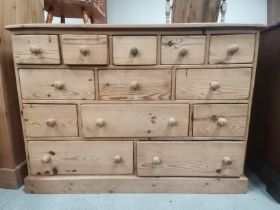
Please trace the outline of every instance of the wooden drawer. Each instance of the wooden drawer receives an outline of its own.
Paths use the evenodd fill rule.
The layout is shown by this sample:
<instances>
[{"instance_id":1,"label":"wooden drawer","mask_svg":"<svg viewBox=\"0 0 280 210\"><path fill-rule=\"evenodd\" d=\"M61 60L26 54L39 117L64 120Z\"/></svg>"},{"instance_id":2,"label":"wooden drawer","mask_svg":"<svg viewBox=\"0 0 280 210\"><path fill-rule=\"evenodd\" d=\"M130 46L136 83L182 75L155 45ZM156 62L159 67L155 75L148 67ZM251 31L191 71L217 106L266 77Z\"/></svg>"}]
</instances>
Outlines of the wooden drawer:
<instances>
[{"instance_id":1,"label":"wooden drawer","mask_svg":"<svg viewBox=\"0 0 280 210\"><path fill-rule=\"evenodd\" d=\"M213 137L217 136L218 137L222 136L235 137L241 137L245 135L246 125L247 121L247 117L248 105L246 104L202 104L198 105L194 105L193 130L193 136L200 137L208 136Z\"/></svg>"},{"instance_id":2,"label":"wooden drawer","mask_svg":"<svg viewBox=\"0 0 280 210\"><path fill-rule=\"evenodd\" d=\"M17 36L13 36L13 43L14 59L16 63L21 64L60 64L61 60L60 59L60 55L58 41L58 36L56 35L15 35Z\"/></svg>"},{"instance_id":3,"label":"wooden drawer","mask_svg":"<svg viewBox=\"0 0 280 210\"><path fill-rule=\"evenodd\" d=\"M133 174L133 141L61 141L28 141L29 161L32 174L43 175L51 175L88 174Z\"/></svg>"},{"instance_id":4,"label":"wooden drawer","mask_svg":"<svg viewBox=\"0 0 280 210\"><path fill-rule=\"evenodd\" d=\"M84 137L151 137L188 136L189 105L183 104L98 104L94 105L81 105L82 131Z\"/></svg>"},{"instance_id":5,"label":"wooden drawer","mask_svg":"<svg viewBox=\"0 0 280 210\"><path fill-rule=\"evenodd\" d=\"M157 47L157 37L155 36L114 36L113 39L113 61L115 65L155 65L156 63Z\"/></svg>"},{"instance_id":6,"label":"wooden drawer","mask_svg":"<svg viewBox=\"0 0 280 210\"><path fill-rule=\"evenodd\" d=\"M224 176L233 176L237 177L242 175L245 152L245 144L238 142L140 142L137 143L137 174L140 176L213 176L217 177Z\"/></svg>"},{"instance_id":7,"label":"wooden drawer","mask_svg":"<svg viewBox=\"0 0 280 210\"><path fill-rule=\"evenodd\" d=\"M104 65L108 64L108 45L107 36L105 35L62 35L61 37L63 57L63 60L65 64L87 64Z\"/></svg>"},{"instance_id":8,"label":"wooden drawer","mask_svg":"<svg viewBox=\"0 0 280 210\"><path fill-rule=\"evenodd\" d=\"M252 70L249 68L240 68L236 69L183 69L177 70L176 75L176 99L247 99L249 96L251 76Z\"/></svg>"},{"instance_id":9,"label":"wooden drawer","mask_svg":"<svg viewBox=\"0 0 280 210\"><path fill-rule=\"evenodd\" d=\"M206 37L204 36L164 36L162 37L161 46L161 64L203 64L204 62L205 46L206 41Z\"/></svg>"},{"instance_id":10,"label":"wooden drawer","mask_svg":"<svg viewBox=\"0 0 280 210\"><path fill-rule=\"evenodd\" d=\"M103 71L99 71L99 87L100 99L105 100L166 100L170 99L171 95L171 70L105 70Z\"/></svg>"},{"instance_id":11,"label":"wooden drawer","mask_svg":"<svg viewBox=\"0 0 280 210\"><path fill-rule=\"evenodd\" d=\"M76 105L43 105L27 104L23 104L23 113L24 125L25 133L27 137L57 137L66 136L64 137L78 136L77 119L77 114Z\"/></svg>"},{"instance_id":12,"label":"wooden drawer","mask_svg":"<svg viewBox=\"0 0 280 210\"><path fill-rule=\"evenodd\" d=\"M22 95L23 99L95 99L94 74L92 70L81 70L59 69L20 69L19 73Z\"/></svg>"},{"instance_id":13,"label":"wooden drawer","mask_svg":"<svg viewBox=\"0 0 280 210\"><path fill-rule=\"evenodd\" d=\"M212 36L211 35L209 60L210 64L229 63L252 63L254 59L255 43L255 35L253 34L241 34L239 35L216 35Z\"/></svg>"}]
</instances>

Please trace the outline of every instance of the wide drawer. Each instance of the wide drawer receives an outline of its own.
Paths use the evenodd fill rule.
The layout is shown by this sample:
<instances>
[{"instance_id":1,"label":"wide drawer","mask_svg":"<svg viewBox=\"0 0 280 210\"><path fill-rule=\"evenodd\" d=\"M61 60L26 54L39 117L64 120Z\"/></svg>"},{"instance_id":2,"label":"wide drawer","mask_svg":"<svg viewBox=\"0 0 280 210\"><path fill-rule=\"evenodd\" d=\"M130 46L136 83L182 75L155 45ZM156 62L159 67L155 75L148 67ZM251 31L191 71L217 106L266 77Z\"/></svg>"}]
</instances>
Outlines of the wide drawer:
<instances>
[{"instance_id":1,"label":"wide drawer","mask_svg":"<svg viewBox=\"0 0 280 210\"><path fill-rule=\"evenodd\" d=\"M157 46L157 37L155 36L114 36L113 39L113 61L115 65L152 65L156 64Z\"/></svg>"},{"instance_id":2,"label":"wide drawer","mask_svg":"<svg viewBox=\"0 0 280 210\"><path fill-rule=\"evenodd\" d=\"M210 64L229 63L252 63L254 59L255 43L255 35L253 34L240 34L236 35L217 35L211 36L210 47L209 60Z\"/></svg>"},{"instance_id":3,"label":"wide drawer","mask_svg":"<svg viewBox=\"0 0 280 210\"><path fill-rule=\"evenodd\" d=\"M72 137L78 136L77 117L77 112L76 105L43 105L27 104L23 104L23 116L25 133L27 137L69 137L74 136Z\"/></svg>"},{"instance_id":4,"label":"wide drawer","mask_svg":"<svg viewBox=\"0 0 280 210\"><path fill-rule=\"evenodd\" d=\"M99 89L100 99L105 100L159 100L170 99L171 95L171 70L103 70L98 72L99 78Z\"/></svg>"},{"instance_id":5,"label":"wide drawer","mask_svg":"<svg viewBox=\"0 0 280 210\"><path fill-rule=\"evenodd\" d=\"M61 38L63 58L64 63L67 64L88 64L103 65L108 64L108 40L106 35L62 35Z\"/></svg>"},{"instance_id":6,"label":"wide drawer","mask_svg":"<svg viewBox=\"0 0 280 210\"><path fill-rule=\"evenodd\" d=\"M245 154L245 144L238 142L137 142L137 174L140 176L213 176L217 177L224 176L234 176L239 177L243 171L243 165Z\"/></svg>"},{"instance_id":7,"label":"wide drawer","mask_svg":"<svg viewBox=\"0 0 280 210\"><path fill-rule=\"evenodd\" d=\"M133 174L133 141L78 141L80 142L72 141L29 141L28 143L29 159L31 174L44 175L55 175L84 174Z\"/></svg>"},{"instance_id":8,"label":"wide drawer","mask_svg":"<svg viewBox=\"0 0 280 210\"><path fill-rule=\"evenodd\" d=\"M21 87L22 97L24 99L95 99L94 74L92 70L81 70L59 69L20 69L19 74Z\"/></svg>"},{"instance_id":9,"label":"wide drawer","mask_svg":"<svg viewBox=\"0 0 280 210\"><path fill-rule=\"evenodd\" d=\"M81 105L82 131L84 137L158 137L181 136L188 136L189 106L190 105L178 104L98 104L94 105Z\"/></svg>"},{"instance_id":10,"label":"wide drawer","mask_svg":"<svg viewBox=\"0 0 280 210\"><path fill-rule=\"evenodd\" d=\"M198 137L208 137L206 136L213 137L241 137L245 135L247 121L247 117L248 105L246 104L202 104L198 105L194 105L193 124L193 136Z\"/></svg>"},{"instance_id":11,"label":"wide drawer","mask_svg":"<svg viewBox=\"0 0 280 210\"><path fill-rule=\"evenodd\" d=\"M206 36L162 36L161 47L161 64L203 64L204 62L205 46L206 40Z\"/></svg>"},{"instance_id":12,"label":"wide drawer","mask_svg":"<svg viewBox=\"0 0 280 210\"><path fill-rule=\"evenodd\" d=\"M177 70L176 75L176 99L248 99L249 95L251 80L251 74L252 70L249 68L238 68L236 69L183 69Z\"/></svg>"},{"instance_id":13,"label":"wide drawer","mask_svg":"<svg viewBox=\"0 0 280 210\"><path fill-rule=\"evenodd\" d=\"M13 45L14 57L15 63L22 64L60 64L61 60L60 59L59 47L58 42L58 36L56 35L17 35L12 37L13 41Z\"/></svg>"}]
</instances>

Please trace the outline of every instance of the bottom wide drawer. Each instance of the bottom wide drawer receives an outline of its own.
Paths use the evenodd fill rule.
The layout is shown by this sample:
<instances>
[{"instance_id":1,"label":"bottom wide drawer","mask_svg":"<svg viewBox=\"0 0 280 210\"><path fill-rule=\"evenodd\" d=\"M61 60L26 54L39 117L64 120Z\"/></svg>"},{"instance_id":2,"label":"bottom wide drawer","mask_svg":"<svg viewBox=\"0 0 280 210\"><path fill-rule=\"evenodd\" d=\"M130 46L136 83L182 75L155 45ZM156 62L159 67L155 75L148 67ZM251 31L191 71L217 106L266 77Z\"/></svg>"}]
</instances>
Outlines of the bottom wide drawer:
<instances>
[{"instance_id":1,"label":"bottom wide drawer","mask_svg":"<svg viewBox=\"0 0 280 210\"><path fill-rule=\"evenodd\" d=\"M212 176L219 177L224 176L237 177L242 176L245 152L245 144L242 142L146 142L142 141L137 143L137 174L140 176L208 176L208 177Z\"/></svg>"},{"instance_id":2,"label":"bottom wide drawer","mask_svg":"<svg viewBox=\"0 0 280 210\"><path fill-rule=\"evenodd\" d=\"M31 173L35 175L51 175L82 174L133 174L133 141L81 141L77 142L73 141L28 141L29 160Z\"/></svg>"}]
</instances>

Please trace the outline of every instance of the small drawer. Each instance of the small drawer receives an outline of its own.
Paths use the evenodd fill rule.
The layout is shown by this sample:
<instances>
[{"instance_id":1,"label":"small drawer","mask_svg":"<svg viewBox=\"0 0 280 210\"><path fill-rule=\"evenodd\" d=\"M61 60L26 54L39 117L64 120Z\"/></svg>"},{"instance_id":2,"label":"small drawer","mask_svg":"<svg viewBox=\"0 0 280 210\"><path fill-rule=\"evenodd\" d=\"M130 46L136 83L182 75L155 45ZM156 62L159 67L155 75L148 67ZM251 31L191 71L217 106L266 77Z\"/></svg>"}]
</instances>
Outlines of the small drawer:
<instances>
[{"instance_id":1,"label":"small drawer","mask_svg":"<svg viewBox=\"0 0 280 210\"><path fill-rule=\"evenodd\" d=\"M193 131L193 136L198 137L242 137L245 135L247 119L248 104L202 104L200 105L194 105Z\"/></svg>"},{"instance_id":2,"label":"small drawer","mask_svg":"<svg viewBox=\"0 0 280 210\"><path fill-rule=\"evenodd\" d=\"M59 69L20 69L19 74L21 87L22 97L24 99L88 99L95 99L94 74L92 70L81 70Z\"/></svg>"},{"instance_id":3,"label":"small drawer","mask_svg":"<svg viewBox=\"0 0 280 210\"><path fill-rule=\"evenodd\" d=\"M94 105L81 105L82 131L84 137L153 137L188 136L189 106L190 105L182 104L96 104Z\"/></svg>"},{"instance_id":4,"label":"small drawer","mask_svg":"<svg viewBox=\"0 0 280 210\"><path fill-rule=\"evenodd\" d=\"M62 35L61 38L62 46L63 60L65 64L87 64L104 65L108 64L108 40L106 35Z\"/></svg>"},{"instance_id":5,"label":"small drawer","mask_svg":"<svg viewBox=\"0 0 280 210\"><path fill-rule=\"evenodd\" d=\"M205 49L206 37L204 36L164 36L162 37L161 46L161 64L203 64L204 62Z\"/></svg>"},{"instance_id":6,"label":"small drawer","mask_svg":"<svg viewBox=\"0 0 280 210\"><path fill-rule=\"evenodd\" d=\"M243 171L243 165L245 154L245 144L238 142L140 142L137 143L137 175L142 176L194 176L217 177L222 177L226 176L237 177L241 176Z\"/></svg>"},{"instance_id":7,"label":"small drawer","mask_svg":"<svg viewBox=\"0 0 280 210\"><path fill-rule=\"evenodd\" d=\"M253 34L242 34L238 35L217 35L211 36L210 46L209 61L210 64L237 63L252 63L254 59L255 43L255 35Z\"/></svg>"},{"instance_id":8,"label":"small drawer","mask_svg":"<svg viewBox=\"0 0 280 210\"><path fill-rule=\"evenodd\" d=\"M103 70L99 72L99 89L100 99L105 100L166 100L170 99L171 95L171 70Z\"/></svg>"},{"instance_id":9,"label":"small drawer","mask_svg":"<svg viewBox=\"0 0 280 210\"><path fill-rule=\"evenodd\" d=\"M61 141L28 141L29 161L32 175L69 175L76 174L74 175L97 174L133 174L133 141Z\"/></svg>"},{"instance_id":10,"label":"small drawer","mask_svg":"<svg viewBox=\"0 0 280 210\"><path fill-rule=\"evenodd\" d=\"M157 37L155 36L114 36L113 39L113 61L115 65L155 65L156 63L157 47Z\"/></svg>"},{"instance_id":11,"label":"small drawer","mask_svg":"<svg viewBox=\"0 0 280 210\"><path fill-rule=\"evenodd\" d=\"M12 37L13 41L13 45L14 57L15 63L22 64L60 64L61 62L58 41L58 36L56 35L17 35Z\"/></svg>"},{"instance_id":12,"label":"small drawer","mask_svg":"<svg viewBox=\"0 0 280 210\"><path fill-rule=\"evenodd\" d=\"M227 99L248 99L249 95L251 80L251 76L252 70L249 68L239 68L235 69L183 69L177 70L176 75L176 99Z\"/></svg>"},{"instance_id":13,"label":"small drawer","mask_svg":"<svg viewBox=\"0 0 280 210\"><path fill-rule=\"evenodd\" d=\"M77 117L77 112L76 105L45 105L27 104L23 104L23 116L25 133L27 137L74 137L78 136Z\"/></svg>"}]
</instances>

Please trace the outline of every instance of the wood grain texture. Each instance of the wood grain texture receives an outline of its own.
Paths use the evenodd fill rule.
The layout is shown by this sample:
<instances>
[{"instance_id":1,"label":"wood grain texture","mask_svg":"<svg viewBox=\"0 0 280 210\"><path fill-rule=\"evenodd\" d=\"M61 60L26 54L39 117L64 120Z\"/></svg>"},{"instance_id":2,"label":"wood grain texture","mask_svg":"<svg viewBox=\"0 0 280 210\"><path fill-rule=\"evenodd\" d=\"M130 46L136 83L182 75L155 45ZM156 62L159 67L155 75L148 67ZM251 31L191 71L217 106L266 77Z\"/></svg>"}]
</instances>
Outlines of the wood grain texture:
<instances>
[{"instance_id":1,"label":"wood grain texture","mask_svg":"<svg viewBox=\"0 0 280 210\"><path fill-rule=\"evenodd\" d=\"M249 97L251 79L252 69L248 68L231 68L229 69L183 69L177 70L176 75L176 99L227 99L231 100L236 99L248 99ZM212 89L211 87L215 82L219 87L216 89Z\"/></svg>"},{"instance_id":2,"label":"wood grain texture","mask_svg":"<svg viewBox=\"0 0 280 210\"><path fill-rule=\"evenodd\" d=\"M211 36L210 47L209 62L210 64L225 63L251 63L254 61L255 39L255 34L241 34L239 35L215 35ZM238 48L235 52L229 53L229 51L232 47L234 48Z\"/></svg>"},{"instance_id":3,"label":"wood grain texture","mask_svg":"<svg viewBox=\"0 0 280 210\"><path fill-rule=\"evenodd\" d=\"M23 117L25 128L25 132L26 136L33 137L40 137L61 136L67 137L72 136L78 136L77 119L77 114L76 105L43 105L23 104ZM47 125L49 120L55 121L53 126L49 126Z\"/></svg>"},{"instance_id":4,"label":"wood grain texture","mask_svg":"<svg viewBox=\"0 0 280 210\"><path fill-rule=\"evenodd\" d=\"M13 45L14 57L16 63L27 64L60 64L60 57L58 41L58 36L54 35L18 35L12 37L13 41Z\"/></svg>"},{"instance_id":5,"label":"wood grain texture","mask_svg":"<svg viewBox=\"0 0 280 210\"><path fill-rule=\"evenodd\" d=\"M245 135L247 118L248 104L202 104L200 105L194 105L193 131L193 136L199 137L204 136L229 136L236 137ZM227 119L225 125L219 125L218 122L219 118Z\"/></svg>"},{"instance_id":6,"label":"wood grain texture","mask_svg":"<svg viewBox=\"0 0 280 210\"><path fill-rule=\"evenodd\" d=\"M203 64L204 62L205 45L206 41L206 36L162 36L161 47L161 64Z\"/></svg>"},{"instance_id":7,"label":"wood grain texture","mask_svg":"<svg viewBox=\"0 0 280 210\"><path fill-rule=\"evenodd\" d=\"M31 173L34 175L64 175L95 174L132 174L133 170L133 141L77 141L79 142L71 141L29 141L28 144L30 167L31 165ZM42 163L42 158L47 155L49 155L50 159L47 163ZM120 162L115 161L116 156L120 156Z\"/></svg>"},{"instance_id":8,"label":"wood grain texture","mask_svg":"<svg viewBox=\"0 0 280 210\"><path fill-rule=\"evenodd\" d=\"M62 35L61 40L63 60L65 64L86 64L103 65L108 64L108 39L106 35Z\"/></svg>"},{"instance_id":9,"label":"wood grain texture","mask_svg":"<svg viewBox=\"0 0 280 210\"><path fill-rule=\"evenodd\" d=\"M27 100L30 99L32 100L41 99L95 99L94 74L92 70L88 70L54 69L20 69L19 73L21 88L22 98Z\"/></svg>"},{"instance_id":10,"label":"wood grain texture","mask_svg":"<svg viewBox=\"0 0 280 210\"><path fill-rule=\"evenodd\" d=\"M97 105L81 105L82 131L84 137L149 137L174 136L188 136L188 127L189 105L185 104L112 104L103 104ZM97 126L96 121L101 118L104 122L104 126ZM169 119L176 121L176 125L173 126L169 125Z\"/></svg>"},{"instance_id":11,"label":"wood grain texture","mask_svg":"<svg viewBox=\"0 0 280 210\"><path fill-rule=\"evenodd\" d=\"M116 65L155 65L156 63L157 45L157 37L155 36L113 36L113 63ZM137 53L134 57L131 53L132 48L137 48Z\"/></svg>"},{"instance_id":12,"label":"wood grain texture","mask_svg":"<svg viewBox=\"0 0 280 210\"><path fill-rule=\"evenodd\" d=\"M242 175L245 149L244 143L238 142L233 143L231 142L175 142L177 141L169 142L145 142L139 141L137 144L137 175L142 176L201 176L226 177L224 176L238 177ZM227 165L222 162L225 157L229 157L232 161L232 165ZM159 157L160 163L158 164L153 163L153 158Z\"/></svg>"},{"instance_id":13,"label":"wood grain texture","mask_svg":"<svg viewBox=\"0 0 280 210\"><path fill-rule=\"evenodd\" d=\"M170 99L171 95L171 70L158 70L153 70L109 70L99 71L98 75L99 77L99 92L101 100L166 100Z\"/></svg>"}]
</instances>

